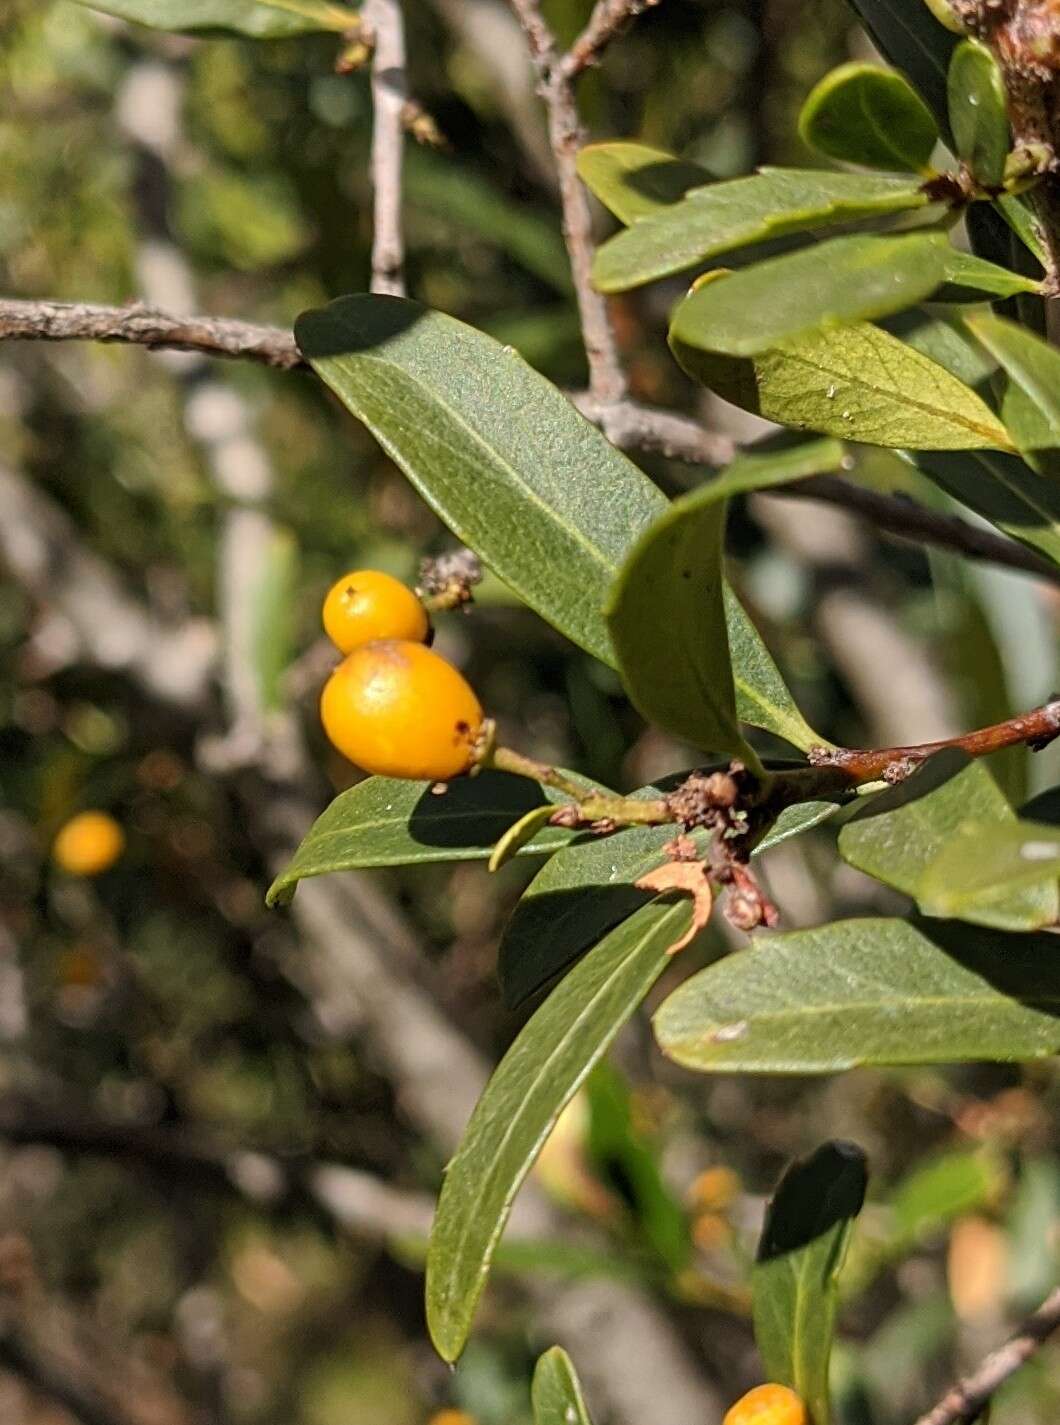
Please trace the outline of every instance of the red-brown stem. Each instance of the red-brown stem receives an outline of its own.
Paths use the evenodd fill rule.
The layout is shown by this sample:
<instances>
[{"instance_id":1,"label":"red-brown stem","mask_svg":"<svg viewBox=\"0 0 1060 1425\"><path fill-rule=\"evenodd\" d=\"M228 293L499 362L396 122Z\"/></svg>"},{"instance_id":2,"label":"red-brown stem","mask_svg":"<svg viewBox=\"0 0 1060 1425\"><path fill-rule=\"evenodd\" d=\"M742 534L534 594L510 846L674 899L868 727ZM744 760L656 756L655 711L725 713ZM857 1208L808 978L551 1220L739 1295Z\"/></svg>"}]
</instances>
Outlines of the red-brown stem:
<instances>
[{"instance_id":1,"label":"red-brown stem","mask_svg":"<svg viewBox=\"0 0 1060 1425\"><path fill-rule=\"evenodd\" d=\"M1038 708L1005 721L958 737L924 744L876 749L812 748L807 755L811 765L817 768L834 768L846 775L852 784L881 780L900 781L933 753L952 747L958 748L977 758L1009 747L1026 744L1037 750L1046 745L1060 734L1060 695Z\"/></svg>"}]
</instances>

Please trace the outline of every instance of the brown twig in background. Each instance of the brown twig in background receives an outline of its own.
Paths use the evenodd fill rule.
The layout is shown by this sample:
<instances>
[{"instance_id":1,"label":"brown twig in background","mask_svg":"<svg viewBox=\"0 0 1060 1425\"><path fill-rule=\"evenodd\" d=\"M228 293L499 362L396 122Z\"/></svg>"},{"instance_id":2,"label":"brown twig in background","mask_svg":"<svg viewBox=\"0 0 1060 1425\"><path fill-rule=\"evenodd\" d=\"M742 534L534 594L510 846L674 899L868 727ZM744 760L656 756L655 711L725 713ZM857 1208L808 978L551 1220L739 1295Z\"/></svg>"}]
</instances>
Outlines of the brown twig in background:
<instances>
[{"instance_id":1,"label":"brown twig in background","mask_svg":"<svg viewBox=\"0 0 1060 1425\"><path fill-rule=\"evenodd\" d=\"M539 89L547 109L549 137L558 173L564 236L569 258L589 371L590 390L594 398L607 405L625 397L627 384L604 297L592 286L591 271L593 251L592 220L588 197L575 168L577 155L583 136L571 77L564 72L564 57L559 54L555 38L540 9L539 0L511 0L526 37L531 57L539 77Z\"/></svg>"},{"instance_id":2,"label":"brown twig in background","mask_svg":"<svg viewBox=\"0 0 1060 1425\"><path fill-rule=\"evenodd\" d=\"M104 1399L87 1380L75 1376L67 1365L43 1356L26 1342L20 1332L9 1326L0 1332L0 1368L18 1377L35 1392L62 1407L82 1425L133 1425L133 1418L116 1409L112 1403Z\"/></svg>"},{"instance_id":3,"label":"brown twig in background","mask_svg":"<svg viewBox=\"0 0 1060 1425\"><path fill-rule=\"evenodd\" d=\"M402 220L402 179L407 93L405 39L401 0L366 0L363 13L364 26L372 41L371 91L373 108L373 124L370 165L373 194L373 226L371 292L404 297L404 246Z\"/></svg>"},{"instance_id":4,"label":"brown twig in background","mask_svg":"<svg viewBox=\"0 0 1060 1425\"><path fill-rule=\"evenodd\" d=\"M86 340L141 345L151 349L176 349L220 357L248 359L281 369L294 369L304 364L290 331L228 318L180 315L158 311L142 303L114 306L30 300L0 299L0 341L16 339L38 341Z\"/></svg>"},{"instance_id":5,"label":"brown twig in background","mask_svg":"<svg viewBox=\"0 0 1060 1425\"><path fill-rule=\"evenodd\" d=\"M1057 1288L1024 1323L1016 1335L985 1359L979 1367L950 1389L934 1407L918 1419L915 1425L969 1425L979 1417L996 1392L1016 1370L1028 1361L1060 1324L1060 1288Z\"/></svg>"},{"instance_id":6,"label":"brown twig in background","mask_svg":"<svg viewBox=\"0 0 1060 1425\"><path fill-rule=\"evenodd\" d=\"M561 70L567 80L573 79L586 68L598 62L604 49L630 21L647 9L659 4L661 0L598 0L585 28L575 41L561 63Z\"/></svg>"}]
</instances>

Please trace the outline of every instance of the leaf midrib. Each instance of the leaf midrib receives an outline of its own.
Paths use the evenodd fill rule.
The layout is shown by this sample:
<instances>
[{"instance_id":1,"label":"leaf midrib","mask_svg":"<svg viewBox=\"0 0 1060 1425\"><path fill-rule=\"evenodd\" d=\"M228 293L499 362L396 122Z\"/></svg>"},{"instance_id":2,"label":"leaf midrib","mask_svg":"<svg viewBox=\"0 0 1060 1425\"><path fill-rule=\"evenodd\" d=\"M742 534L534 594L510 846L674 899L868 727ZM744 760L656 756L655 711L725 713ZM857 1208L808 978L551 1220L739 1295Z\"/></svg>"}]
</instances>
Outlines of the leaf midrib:
<instances>
[{"instance_id":1,"label":"leaf midrib","mask_svg":"<svg viewBox=\"0 0 1060 1425\"><path fill-rule=\"evenodd\" d=\"M478 1202L486 1197L499 1176L499 1167L504 1153L551 1064L564 1052L590 1013L612 987L630 963L671 919L666 915L649 927L605 978L590 998L584 1002L549 1056L542 1060L495 1150L490 1170L482 1181ZM503 1230L507 1209L512 1203L525 1176L528 1166L503 1197L501 1210L487 1240L487 1249L474 1275L477 1281L484 1280L488 1262ZM460 1263L474 1220L473 1215L465 1214L463 1226L457 1240L457 1247L448 1254L453 1267L445 1278L447 1300L451 1298L454 1283L459 1275L455 1269ZM470 1141L466 1138L461 1158L470 1150ZM544 1139L539 1135L534 1147ZM532 1156L529 1152L526 1156L527 1163ZM673 912L683 907L675 906Z\"/></svg>"}]
</instances>

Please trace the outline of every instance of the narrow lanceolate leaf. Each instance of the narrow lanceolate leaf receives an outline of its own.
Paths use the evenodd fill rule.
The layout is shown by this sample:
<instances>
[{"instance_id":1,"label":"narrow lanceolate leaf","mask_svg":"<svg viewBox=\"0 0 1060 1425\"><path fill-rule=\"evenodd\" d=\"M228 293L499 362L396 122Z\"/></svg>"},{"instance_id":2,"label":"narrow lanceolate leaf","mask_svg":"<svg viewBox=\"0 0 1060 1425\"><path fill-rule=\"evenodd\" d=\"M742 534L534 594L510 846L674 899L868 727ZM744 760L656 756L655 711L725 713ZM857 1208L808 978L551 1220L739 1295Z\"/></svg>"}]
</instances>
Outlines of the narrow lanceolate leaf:
<instances>
[{"instance_id":1,"label":"narrow lanceolate leaf","mask_svg":"<svg viewBox=\"0 0 1060 1425\"><path fill-rule=\"evenodd\" d=\"M916 899L924 913L956 916L999 929L1032 930L1054 923L1059 909L1056 881L1026 861L1022 879L999 882L986 871L992 839L981 840L982 852L975 852L976 840L963 835L965 823L994 826L1001 835L1018 825L1015 813L984 764L955 749L947 749L930 758L905 781L873 798L840 830L839 851L850 864ZM964 850L966 870L958 878L967 902L940 900L930 887L946 885L942 877L932 883L933 870L940 862L950 869L958 858L949 852L958 845ZM984 876L992 888L979 899L968 891Z\"/></svg>"},{"instance_id":2,"label":"narrow lanceolate leaf","mask_svg":"<svg viewBox=\"0 0 1060 1425\"><path fill-rule=\"evenodd\" d=\"M853 4L883 57L910 80L933 113L945 138L950 134L947 95L947 71L950 57L958 41L955 32L960 32L960 26L949 12L947 0L853 0Z\"/></svg>"},{"instance_id":3,"label":"narrow lanceolate leaf","mask_svg":"<svg viewBox=\"0 0 1060 1425\"><path fill-rule=\"evenodd\" d=\"M346 32L356 23L356 11L330 0L78 0L91 8L125 19L160 29L188 33L230 33L256 38L277 38L300 33L319 31Z\"/></svg>"},{"instance_id":4,"label":"narrow lanceolate leaf","mask_svg":"<svg viewBox=\"0 0 1060 1425\"><path fill-rule=\"evenodd\" d=\"M812 930L771 936L695 975L668 998L654 1017L656 1036L663 1053L684 1066L706 1072L833 1073L864 1065L1024 1060L1055 1054L1060 1046L1060 970L1055 937L1049 932L1007 935L954 921L875 919L844 920Z\"/></svg>"},{"instance_id":5,"label":"narrow lanceolate leaf","mask_svg":"<svg viewBox=\"0 0 1060 1425\"><path fill-rule=\"evenodd\" d=\"M1060 446L1060 352L1026 329L1002 318L982 313L966 317L966 325L998 362L1011 380L1027 396L1027 403L1006 408L1011 435L1025 452Z\"/></svg>"},{"instance_id":6,"label":"narrow lanceolate leaf","mask_svg":"<svg viewBox=\"0 0 1060 1425\"><path fill-rule=\"evenodd\" d=\"M341 400L367 425L436 512L522 599L568 637L608 663L615 660L602 610L628 548L667 507L667 500L642 472L575 411L561 392L510 350L464 324L412 302L381 296L346 297L298 319L296 337L308 360ZM790 740L803 722L767 651L737 600L727 593L727 610L740 717Z\"/></svg>"},{"instance_id":7,"label":"narrow lanceolate leaf","mask_svg":"<svg viewBox=\"0 0 1060 1425\"><path fill-rule=\"evenodd\" d=\"M951 247L946 266L945 283L934 295L933 300L967 302L1010 297L1022 292L1035 292L1040 290L1040 281L1020 274L970 253L963 252Z\"/></svg>"},{"instance_id":8,"label":"narrow lanceolate leaf","mask_svg":"<svg viewBox=\"0 0 1060 1425\"><path fill-rule=\"evenodd\" d=\"M650 899L649 893L638 889L634 883L667 860L664 848L672 839L673 827L634 828L607 838L582 838L548 860L527 887L505 928L498 953L497 971L505 1006L517 1009L564 971L608 930ZM786 807L752 853L755 857L821 823L839 811L836 803L810 802ZM634 795L657 796L660 790L650 786Z\"/></svg>"},{"instance_id":9,"label":"narrow lanceolate leaf","mask_svg":"<svg viewBox=\"0 0 1060 1425\"><path fill-rule=\"evenodd\" d=\"M1050 825L1012 818L1002 821L969 819L959 828L924 869L919 890L919 901L924 912L1013 929L1024 928L1012 916L1012 906L1029 903L1041 907L1035 925L1055 924L1058 913L1057 883L1060 878L1060 830Z\"/></svg>"},{"instance_id":10,"label":"narrow lanceolate leaf","mask_svg":"<svg viewBox=\"0 0 1060 1425\"><path fill-rule=\"evenodd\" d=\"M299 880L332 872L441 861L488 860L496 843L529 812L538 807L560 804L570 799L522 777L491 771L449 782L443 794L436 794L430 783L371 777L337 796L315 822L288 865L270 887L268 903L281 904L290 899ZM543 827L518 848L517 854L545 854L569 843L574 833L555 827Z\"/></svg>"},{"instance_id":11,"label":"narrow lanceolate leaf","mask_svg":"<svg viewBox=\"0 0 1060 1425\"><path fill-rule=\"evenodd\" d=\"M756 175L692 189L683 200L640 220L599 248L594 262L593 280L602 291L621 291L676 272L731 250L800 231L921 207L927 202L914 179L801 170L765 169Z\"/></svg>"},{"instance_id":12,"label":"narrow lanceolate leaf","mask_svg":"<svg viewBox=\"0 0 1060 1425\"><path fill-rule=\"evenodd\" d=\"M691 190L714 182L713 176L708 170L663 151L641 144L623 141L591 144L584 147L578 152L577 166L580 177L593 194L624 224L629 225L638 219L664 211L682 199Z\"/></svg>"},{"instance_id":13,"label":"narrow lanceolate leaf","mask_svg":"<svg viewBox=\"0 0 1060 1425\"><path fill-rule=\"evenodd\" d=\"M737 756L753 767L758 759L741 736L731 666L723 588L723 540L726 499L743 491L763 488L843 466L846 452L837 441L810 442L736 461L725 473L674 503L634 546L616 582L606 613L625 682L635 706L652 722L697 747Z\"/></svg>"},{"instance_id":14,"label":"narrow lanceolate leaf","mask_svg":"<svg viewBox=\"0 0 1060 1425\"><path fill-rule=\"evenodd\" d=\"M1009 147L1009 128L1004 80L997 63L987 47L975 39L965 39L956 48L951 58L948 73L948 103L951 128L958 156L967 164L974 177L987 188L998 188L1002 184Z\"/></svg>"},{"instance_id":15,"label":"narrow lanceolate leaf","mask_svg":"<svg viewBox=\"0 0 1060 1425\"><path fill-rule=\"evenodd\" d=\"M845 236L762 262L696 287L677 307L671 325L670 342L743 357L759 354L819 329L887 316L912 306L931 295L946 279L948 240L940 234L892 236Z\"/></svg>"},{"instance_id":16,"label":"narrow lanceolate leaf","mask_svg":"<svg viewBox=\"0 0 1060 1425\"><path fill-rule=\"evenodd\" d=\"M1045 479L1018 457L986 451L961 454L939 452L919 452L910 457L916 467L952 496L961 501L1007 534L1060 564L1060 483Z\"/></svg>"},{"instance_id":17,"label":"narrow lanceolate leaf","mask_svg":"<svg viewBox=\"0 0 1060 1425\"><path fill-rule=\"evenodd\" d=\"M524 1027L495 1072L474 1111L459 1150L447 1169L432 1231L427 1267L427 1320L432 1340L443 1358L452 1362L462 1351L493 1255L516 1195L557 1118L668 963L667 948L683 930L689 917L688 902L673 904L655 900L610 933L567 977Z\"/></svg>"},{"instance_id":18,"label":"narrow lanceolate leaf","mask_svg":"<svg viewBox=\"0 0 1060 1425\"><path fill-rule=\"evenodd\" d=\"M559 1347L553 1347L539 1358L534 1371L531 1394L534 1425L591 1425L591 1420L583 1398L579 1381L569 1356Z\"/></svg>"},{"instance_id":19,"label":"narrow lanceolate leaf","mask_svg":"<svg viewBox=\"0 0 1060 1425\"><path fill-rule=\"evenodd\" d=\"M911 170L920 173L926 172L940 131L930 110L905 79L896 71L861 62L850 62L831 71L814 87L801 110L798 128L804 143L835 160L892 171Z\"/></svg>"},{"instance_id":20,"label":"narrow lanceolate leaf","mask_svg":"<svg viewBox=\"0 0 1060 1425\"><path fill-rule=\"evenodd\" d=\"M787 426L898 449L949 450L987 448L1014 449L1010 437L998 418L973 391L943 368L884 331L866 322L807 335L749 359L700 350L671 339L675 356L688 373L733 404Z\"/></svg>"},{"instance_id":21,"label":"narrow lanceolate leaf","mask_svg":"<svg viewBox=\"0 0 1060 1425\"><path fill-rule=\"evenodd\" d=\"M751 1280L755 1337L768 1379L790 1386L805 1402L810 1425L831 1425L829 1366L838 1301L837 1277L844 1261L855 1219L862 1208L867 1182L866 1155L854 1143L832 1142L821 1145L809 1158L792 1164L785 1173L768 1208Z\"/></svg>"}]
</instances>

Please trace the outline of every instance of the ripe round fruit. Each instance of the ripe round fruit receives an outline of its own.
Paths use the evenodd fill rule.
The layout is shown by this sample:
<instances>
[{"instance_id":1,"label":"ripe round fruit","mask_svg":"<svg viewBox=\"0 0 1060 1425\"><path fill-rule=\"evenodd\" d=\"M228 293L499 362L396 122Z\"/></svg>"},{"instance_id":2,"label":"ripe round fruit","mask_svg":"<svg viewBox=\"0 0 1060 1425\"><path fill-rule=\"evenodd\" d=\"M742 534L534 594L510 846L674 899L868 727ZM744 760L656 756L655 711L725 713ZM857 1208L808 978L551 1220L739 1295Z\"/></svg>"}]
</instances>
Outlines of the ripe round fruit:
<instances>
[{"instance_id":1,"label":"ripe round fruit","mask_svg":"<svg viewBox=\"0 0 1060 1425\"><path fill-rule=\"evenodd\" d=\"M322 614L324 628L329 638L342 653L347 654L363 644L380 639L403 639L421 643L426 640L430 627L427 612L412 590L386 573L370 570L355 570L345 575L334 584L325 598Z\"/></svg>"},{"instance_id":2,"label":"ripe round fruit","mask_svg":"<svg viewBox=\"0 0 1060 1425\"><path fill-rule=\"evenodd\" d=\"M86 811L73 817L60 829L52 848L52 857L58 866L71 874L81 876L94 876L108 869L120 857L125 845L125 836L119 824L109 814L98 811Z\"/></svg>"},{"instance_id":3,"label":"ripe round fruit","mask_svg":"<svg viewBox=\"0 0 1060 1425\"><path fill-rule=\"evenodd\" d=\"M321 719L328 738L343 755L369 773L399 778L444 781L467 771L485 715L473 691L461 674L436 653L419 643L400 640L379 640L354 649L331 675L321 695Z\"/></svg>"},{"instance_id":4,"label":"ripe round fruit","mask_svg":"<svg viewBox=\"0 0 1060 1425\"><path fill-rule=\"evenodd\" d=\"M804 1404L799 1396L786 1386L770 1383L755 1387L738 1400L725 1415L722 1425L806 1425L807 1415Z\"/></svg>"}]
</instances>

